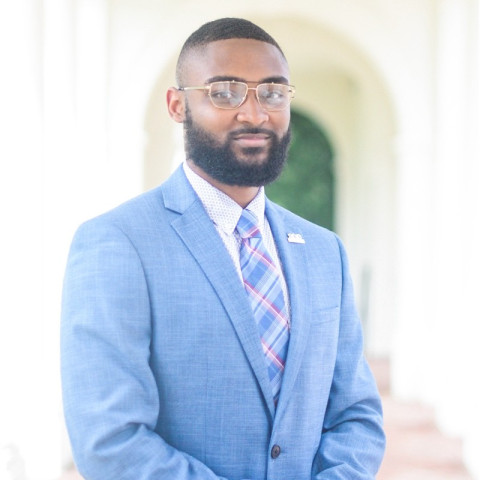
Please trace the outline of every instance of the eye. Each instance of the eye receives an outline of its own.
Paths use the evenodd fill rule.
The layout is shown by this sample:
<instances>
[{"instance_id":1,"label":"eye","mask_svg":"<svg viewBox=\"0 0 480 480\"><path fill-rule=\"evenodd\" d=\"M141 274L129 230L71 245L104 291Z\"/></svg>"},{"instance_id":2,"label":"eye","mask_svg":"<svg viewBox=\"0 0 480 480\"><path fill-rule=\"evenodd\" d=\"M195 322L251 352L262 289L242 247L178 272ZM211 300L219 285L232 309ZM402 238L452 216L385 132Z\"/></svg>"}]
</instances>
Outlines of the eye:
<instances>
[{"instance_id":1,"label":"eye","mask_svg":"<svg viewBox=\"0 0 480 480\"><path fill-rule=\"evenodd\" d=\"M237 95L229 89L227 88L225 89L220 89L222 90L216 89L211 91L211 97L218 100L229 100L233 98L236 98Z\"/></svg>"},{"instance_id":2,"label":"eye","mask_svg":"<svg viewBox=\"0 0 480 480\"><path fill-rule=\"evenodd\" d=\"M284 95L284 91L279 89L274 89L276 90L270 90L268 91L263 95L265 99L274 100L284 99L282 98L286 95Z\"/></svg>"},{"instance_id":3,"label":"eye","mask_svg":"<svg viewBox=\"0 0 480 480\"><path fill-rule=\"evenodd\" d=\"M210 97L214 105L220 108L235 108L242 102L247 90L247 85L239 82L213 82L210 86Z\"/></svg>"},{"instance_id":4,"label":"eye","mask_svg":"<svg viewBox=\"0 0 480 480\"><path fill-rule=\"evenodd\" d=\"M283 106L288 99L288 86L281 84L264 84L259 87L259 101L270 107L277 108L275 107Z\"/></svg>"}]
</instances>

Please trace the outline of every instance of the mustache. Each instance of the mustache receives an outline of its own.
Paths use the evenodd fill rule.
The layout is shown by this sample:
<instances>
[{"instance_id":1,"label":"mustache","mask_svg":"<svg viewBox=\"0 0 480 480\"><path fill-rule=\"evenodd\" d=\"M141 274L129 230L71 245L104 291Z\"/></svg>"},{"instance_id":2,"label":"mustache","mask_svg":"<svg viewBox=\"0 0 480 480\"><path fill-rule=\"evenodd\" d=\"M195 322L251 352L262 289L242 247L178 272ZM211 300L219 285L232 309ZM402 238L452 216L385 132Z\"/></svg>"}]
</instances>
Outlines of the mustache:
<instances>
[{"instance_id":1,"label":"mustache","mask_svg":"<svg viewBox=\"0 0 480 480\"><path fill-rule=\"evenodd\" d=\"M255 127L248 127L250 128L245 128L239 129L229 132L228 136L231 138L239 135L250 134L263 134L274 137L277 135L271 130L263 128Z\"/></svg>"}]
</instances>

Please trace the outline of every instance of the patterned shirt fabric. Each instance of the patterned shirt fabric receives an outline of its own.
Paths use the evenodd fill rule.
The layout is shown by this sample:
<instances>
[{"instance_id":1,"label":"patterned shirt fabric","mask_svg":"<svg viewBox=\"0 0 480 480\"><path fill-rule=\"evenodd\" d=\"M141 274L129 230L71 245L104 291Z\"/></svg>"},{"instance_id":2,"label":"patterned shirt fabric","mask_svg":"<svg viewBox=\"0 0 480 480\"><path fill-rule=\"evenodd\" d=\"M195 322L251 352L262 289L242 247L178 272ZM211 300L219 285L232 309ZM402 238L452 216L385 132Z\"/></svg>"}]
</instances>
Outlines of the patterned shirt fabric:
<instances>
[{"instance_id":1,"label":"patterned shirt fabric","mask_svg":"<svg viewBox=\"0 0 480 480\"><path fill-rule=\"evenodd\" d=\"M206 211L213 223L233 261L239 277L243 285L243 278L240 263L240 253L241 239L236 229L237 224L243 211L242 207L224 193L199 176L184 161L183 166L187 179L200 199ZM276 265L279 272L281 285L286 304L288 317L290 317L290 309L288 291L282 268L268 220L265 215L265 195L264 190L262 186L257 195L246 208L253 212L259 220L259 228L267 250Z\"/></svg>"}]
</instances>

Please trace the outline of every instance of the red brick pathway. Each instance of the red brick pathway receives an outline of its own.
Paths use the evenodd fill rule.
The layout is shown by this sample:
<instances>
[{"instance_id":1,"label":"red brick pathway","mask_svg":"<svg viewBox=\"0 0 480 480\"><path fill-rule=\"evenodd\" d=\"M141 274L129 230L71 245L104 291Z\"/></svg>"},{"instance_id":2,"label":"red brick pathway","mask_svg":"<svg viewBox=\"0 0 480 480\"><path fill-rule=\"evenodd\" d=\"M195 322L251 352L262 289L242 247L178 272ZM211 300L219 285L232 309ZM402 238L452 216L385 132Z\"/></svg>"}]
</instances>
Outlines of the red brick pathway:
<instances>
[{"instance_id":1,"label":"red brick pathway","mask_svg":"<svg viewBox=\"0 0 480 480\"><path fill-rule=\"evenodd\" d=\"M377 476L377 480L472 480L462 462L462 446L459 440L446 437L436 428L433 413L430 409L420 404L400 402L391 397L389 391L389 379L388 362L382 361L371 361L371 365L377 380L383 401L387 448L384 461ZM81 480L79 474L74 471L65 473L59 480Z\"/></svg>"}]
</instances>

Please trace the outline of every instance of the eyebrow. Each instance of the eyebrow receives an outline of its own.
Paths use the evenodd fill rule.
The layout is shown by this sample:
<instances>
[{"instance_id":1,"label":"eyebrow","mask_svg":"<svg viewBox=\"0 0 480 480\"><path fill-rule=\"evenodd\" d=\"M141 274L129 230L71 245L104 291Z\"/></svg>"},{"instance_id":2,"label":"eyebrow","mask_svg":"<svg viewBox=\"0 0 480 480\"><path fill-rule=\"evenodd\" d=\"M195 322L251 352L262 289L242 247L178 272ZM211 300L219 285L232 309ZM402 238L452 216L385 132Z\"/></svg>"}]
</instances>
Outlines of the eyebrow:
<instances>
[{"instance_id":1,"label":"eyebrow","mask_svg":"<svg viewBox=\"0 0 480 480\"><path fill-rule=\"evenodd\" d=\"M250 81L243 78L232 76L215 76L208 79L205 83L208 84L213 82L226 81L234 81L246 83L256 83L260 84L265 83L276 83L289 84L289 80L283 76L273 76L264 78L258 81Z\"/></svg>"}]
</instances>

